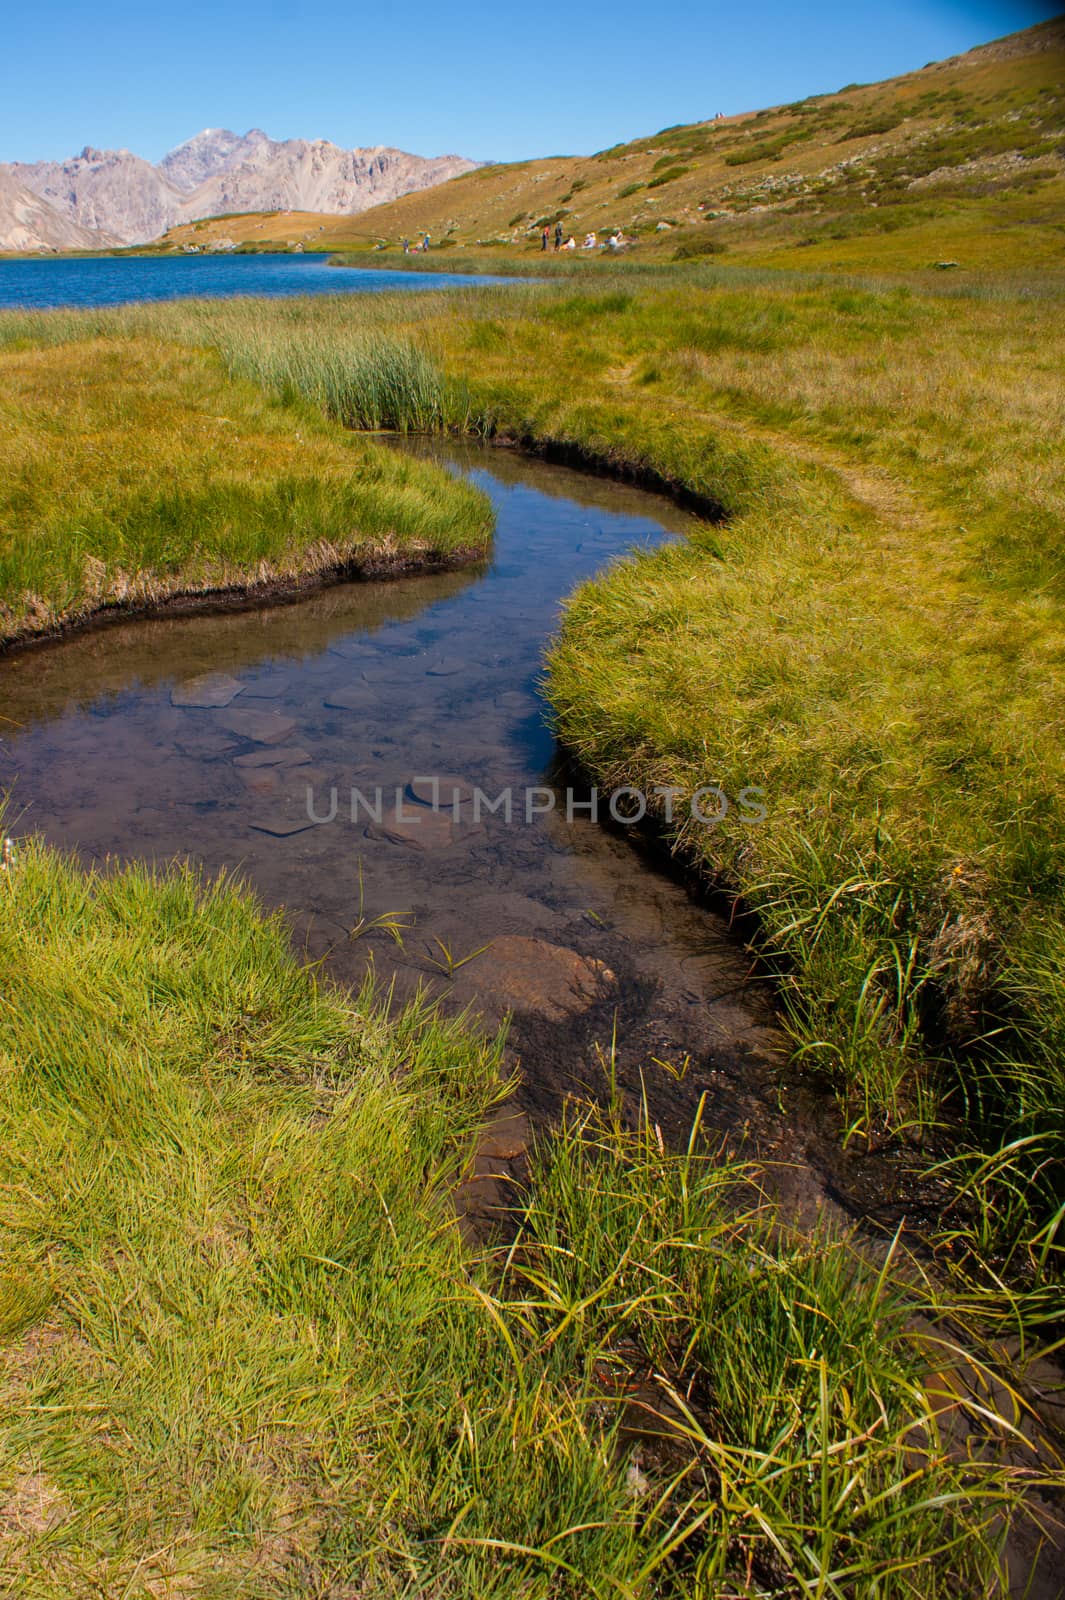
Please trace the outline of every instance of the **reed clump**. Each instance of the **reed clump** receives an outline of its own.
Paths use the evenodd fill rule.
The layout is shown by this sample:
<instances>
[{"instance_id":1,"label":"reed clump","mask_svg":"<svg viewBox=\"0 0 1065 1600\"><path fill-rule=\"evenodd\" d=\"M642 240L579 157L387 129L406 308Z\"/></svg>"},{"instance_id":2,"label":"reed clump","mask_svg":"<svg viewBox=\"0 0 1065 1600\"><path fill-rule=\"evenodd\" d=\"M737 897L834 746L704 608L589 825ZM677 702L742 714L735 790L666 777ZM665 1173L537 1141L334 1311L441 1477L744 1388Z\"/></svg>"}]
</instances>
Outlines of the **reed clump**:
<instances>
[{"instance_id":1,"label":"reed clump","mask_svg":"<svg viewBox=\"0 0 1065 1600\"><path fill-rule=\"evenodd\" d=\"M66 322L71 337L28 347L13 339L0 359L0 640L50 632L106 609L140 610L173 596L242 588L277 590L318 577L447 565L485 552L491 536L491 510L483 494L428 463L405 458L355 436L354 428L390 426L407 400L406 421L428 427L437 419L431 369L397 343L377 360L364 352L358 371L340 361L295 366L295 346L279 343L267 363L268 340L215 351L179 344L156 333L88 334L86 320Z\"/></svg>"},{"instance_id":2,"label":"reed clump","mask_svg":"<svg viewBox=\"0 0 1065 1600\"><path fill-rule=\"evenodd\" d=\"M306 332L279 338L275 330L242 328L239 335L222 335L220 351L231 375L250 379L285 401L310 401L336 422L360 431L427 432L441 429L450 419L451 411L447 390L440 373L429 357L412 342L356 330L341 338L332 332L308 336Z\"/></svg>"}]
</instances>

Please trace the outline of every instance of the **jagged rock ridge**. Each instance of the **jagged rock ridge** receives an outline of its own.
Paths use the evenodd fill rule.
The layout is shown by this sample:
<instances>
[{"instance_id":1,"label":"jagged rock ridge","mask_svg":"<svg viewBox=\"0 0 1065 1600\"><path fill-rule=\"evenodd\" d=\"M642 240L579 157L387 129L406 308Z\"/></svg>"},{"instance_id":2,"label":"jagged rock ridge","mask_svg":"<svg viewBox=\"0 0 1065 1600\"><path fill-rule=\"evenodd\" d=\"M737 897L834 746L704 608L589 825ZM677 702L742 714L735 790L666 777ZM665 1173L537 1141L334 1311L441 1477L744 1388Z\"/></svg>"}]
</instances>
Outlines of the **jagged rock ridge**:
<instances>
[{"instance_id":1,"label":"jagged rock ridge","mask_svg":"<svg viewBox=\"0 0 1065 1600\"><path fill-rule=\"evenodd\" d=\"M7 168L0 167L0 251L23 252L105 248L119 242L114 236L100 234L81 226L14 179Z\"/></svg>"},{"instance_id":2,"label":"jagged rock ridge","mask_svg":"<svg viewBox=\"0 0 1065 1600\"><path fill-rule=\"evenodd\" d=\"M459 156L425 158L387 147L343 149L325 140L272 140L258 128L240 136L224 129L207 129L175 148L156 167L127 150L100 150L87 146L76 156L62 162L11 163L0 171L82 229L101 230L129 244L149 242L174 225L234 211L295 210L353 214L413 191L426 188L471 169L476 164Z\"/></svg>"}]
</instances>

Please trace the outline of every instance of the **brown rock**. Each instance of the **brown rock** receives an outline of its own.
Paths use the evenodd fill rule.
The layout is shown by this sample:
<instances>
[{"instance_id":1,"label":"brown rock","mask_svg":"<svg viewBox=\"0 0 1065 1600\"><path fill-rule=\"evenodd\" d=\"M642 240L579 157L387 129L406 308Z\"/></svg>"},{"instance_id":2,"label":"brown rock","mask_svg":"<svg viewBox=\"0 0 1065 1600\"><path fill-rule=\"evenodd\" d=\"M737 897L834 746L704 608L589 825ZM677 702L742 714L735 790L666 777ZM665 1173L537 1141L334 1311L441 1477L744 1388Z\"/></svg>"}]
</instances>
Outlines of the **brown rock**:
<instances>
[{"instance_id":1,"label":"brown rock","mask_svg":"<svg viewBox=\"0 0 1065 1600\"><path fill-rule=\"evenodd\" d=\"M531 1140L531 1129L527 1116L520 1110L501 1111L489 1125L479 1140L477 1147L477 1158L490 1162L512 1161L524 1154Z\"/></svg>"},{"instance_id":2,"label":"brown rock","mask_svg":"<svg viewBox=\"0 0 1065 1600\"><path fill-rule=\"evenodd\" d=\"M612 971L599 961L540 939L517 935L507 935L494 940L484 953L462 970L463 987L472 987L478 1001L493 999L501 1010L533 1012L551 1021L562 1021L589 1009L616 980Z\"/></svg>"},{"instance_id":3,"label":"brown rock","mask_svg":"<svg viewBox=\"0 0 1065 1600\"><path fill-rule=\"evenodd\" d=\"M421 805L450 813L457 799L460 812L470 807L474 797L474 786L455 776L440 774L430 774L413 778L408 787L408 795Z\"/></svg>"},{"instance_id":4,"label":"brown rock","mask_svg":"<svg viewBox=\"0 0 1065 1600\"><path fill-rule=\"evenodd\" d=\"M225 674L210 673L198 676L176 685L171 693L171 703L176 707L217 709L226 706L242 692L243 686L239 681Z\"/></svg>"},{"instance_id":5,"label":"brown rock","mask_svg":"<svg viewBox=\"0 0 1065 1600\"><path fill-rule=\"evenodd\" d=\"M420 807L394 805L383 810L381 823L371 821L365 831L367 837L386 840L393 843L424 851L446 848L454 841L454 827L447 815Z\"/></svg>"}]
</instances>

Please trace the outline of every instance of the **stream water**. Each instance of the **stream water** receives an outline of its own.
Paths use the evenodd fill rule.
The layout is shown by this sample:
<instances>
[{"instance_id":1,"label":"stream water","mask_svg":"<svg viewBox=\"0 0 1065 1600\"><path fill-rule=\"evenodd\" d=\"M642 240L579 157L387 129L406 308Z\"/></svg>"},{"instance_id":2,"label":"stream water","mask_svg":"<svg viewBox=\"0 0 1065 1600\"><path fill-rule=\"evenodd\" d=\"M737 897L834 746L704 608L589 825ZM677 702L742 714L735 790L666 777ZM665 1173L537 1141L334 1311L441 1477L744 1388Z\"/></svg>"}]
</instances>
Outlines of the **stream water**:
<instances>
[{"instance_id":1,"label":"stream water","mask_svg":"<svg viewBox=\"0 0 1065 1600\"><path fill-rule=\"evenodd\" d=\"M627 1095L644 1093L665 1137L682 1140L705 1093L705 1121L732 1148L780 1161L777 1183L803 1212L840 1201L876 1211L868 1166L843 1157L827 1103L789 1076L770 994L723 918L698 901L632 829L604 829L579 811L568 821L556 749L538 684L545 642L556 626L561 599L579 582L634 548L684 533L685 515L662 499L502 451L450 446L429 447L452 469L469 473L494 499L498 524L492 559L460 573L335 587L291 605L121 624L0 660L0 783L13 791L9 832L35 831L88 859L188 857L210 871L239 868L268 905L286 908L297 946L344 983L359 981L369 960L402 997L425 983L450 1006L471 1006L491 1024L513 1011L509 1050L523 1083L485 1152L505 1173L534 1123L556 1113L567 1093L601 1092L616 1024L618 1078ZM480 788L492 804L509 789L513 813L475 811L465 786L447 814L418 805L410 784L437 776L446 805L454 782ZM392 937L382 918L403 921L402 946ZM491 1172L485 1172L484 1205L494 1203Z\"/></svg>"},{"instance_id":2,"label":"stream water","mask_svg":"<svg viewBox=\"0 0 1065 1600\"><path fill-rule=\"evenodd\" d=\"M614 1038L616 1083L632 1102L643 1095L666 1140L684 1140L704 1096L704 1127L730 1150L770 1161L769 1181L799 1221L822 1215L892 1226L903 1188L888 1162L846 1155L829 1100L790 1075L771 995L723 916L691 894L637 830L599 827L581 812L565 817L567 784L538 687L545 641L556 627L561 599L578 583L634 548L684 533L685 516L664 500L505 452L450 446L425 447L452 469L470 473L493 497L498 525L492 560L455 574L335 587L286 606L119 624L0 659L0 787L13 791L7 831L39 834L89 860L189 858L209 871L238 868L268 905L286 908L296 946L342 983L359 983L369 965L403 997L425 984L449 1007L472 1007L491 1028L512 1011L508 1053L521 1085L486 1138L462 1197L463 1223L478 1235L496 1225L533 1126L552 1117L569 1094L603 1093ZM1050 1551L1029 1600L1057 1596L1057 1552ZM513 810L475 813L474 788L494 804L509 789ZM1016 1533L1017 1571L1026 1571L1034 1551L1031 1532ZM429 807L421 778L437 778L446 811ZM391 918L403 923L400 945L386 927Z\"/></svg>"}]
</instances>

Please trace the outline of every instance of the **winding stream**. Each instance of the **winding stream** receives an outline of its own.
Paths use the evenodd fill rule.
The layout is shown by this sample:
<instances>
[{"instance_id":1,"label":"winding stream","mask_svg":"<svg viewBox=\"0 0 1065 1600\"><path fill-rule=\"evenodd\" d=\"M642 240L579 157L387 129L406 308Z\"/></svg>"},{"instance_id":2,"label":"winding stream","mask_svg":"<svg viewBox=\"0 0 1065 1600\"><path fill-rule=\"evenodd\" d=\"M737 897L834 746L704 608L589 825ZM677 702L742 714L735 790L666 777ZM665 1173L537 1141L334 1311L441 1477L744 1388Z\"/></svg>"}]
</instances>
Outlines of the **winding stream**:
<instances>
[{"instance_id":1,"label":"winding stream","mask_svg":"<svg viewBox=\"0 0 1065 1600\"><path fill-rule=\"evenodd\" d=\"M706 1122L730 1147L779 1161L778 1186L803 1213L850 1199L864 1212L877 1209L866 1169L842 1156L826 1103L785 1073L786 1052L768 993L723 918L696 900L630 830L604 829L579 812L568 822L537 676L562 598L582 580L637 546L684 534L686 515L658 497L500 451L440 444L426 449L483 485L495 503L498 531L491 561L455 574L335 587L291 606L125 623L0 660L0 782L14 791L8 832L35 831L88 859L187 857L208 869L239 868L267 904L287 909L297 946L343 982L358 982L369 963L404 996L425 983L450 1006L471 1006L491 1024L513 1009L509 1051L524 1081L486 1150L484 1205L491 1209L493 1171L505 1176L534 1123L555 1113L568 1092L604 1089L604 1059L617 1023L619 1081L630 1096L645 1091L665 1137L684 1138L704 1093ZM456 810L434 815L411 797L411 780L435 776L479 787L493 800L509 788L514 811L474 814L464 788ZM554 787L557 809L524 815L527 789L538 809ZM310 823L307 789L321 818L339 801L333 821ZM403 923L400 946L386 924ZM352 822L351 788L361 791Z\"/></svg>"}]
</instances>

